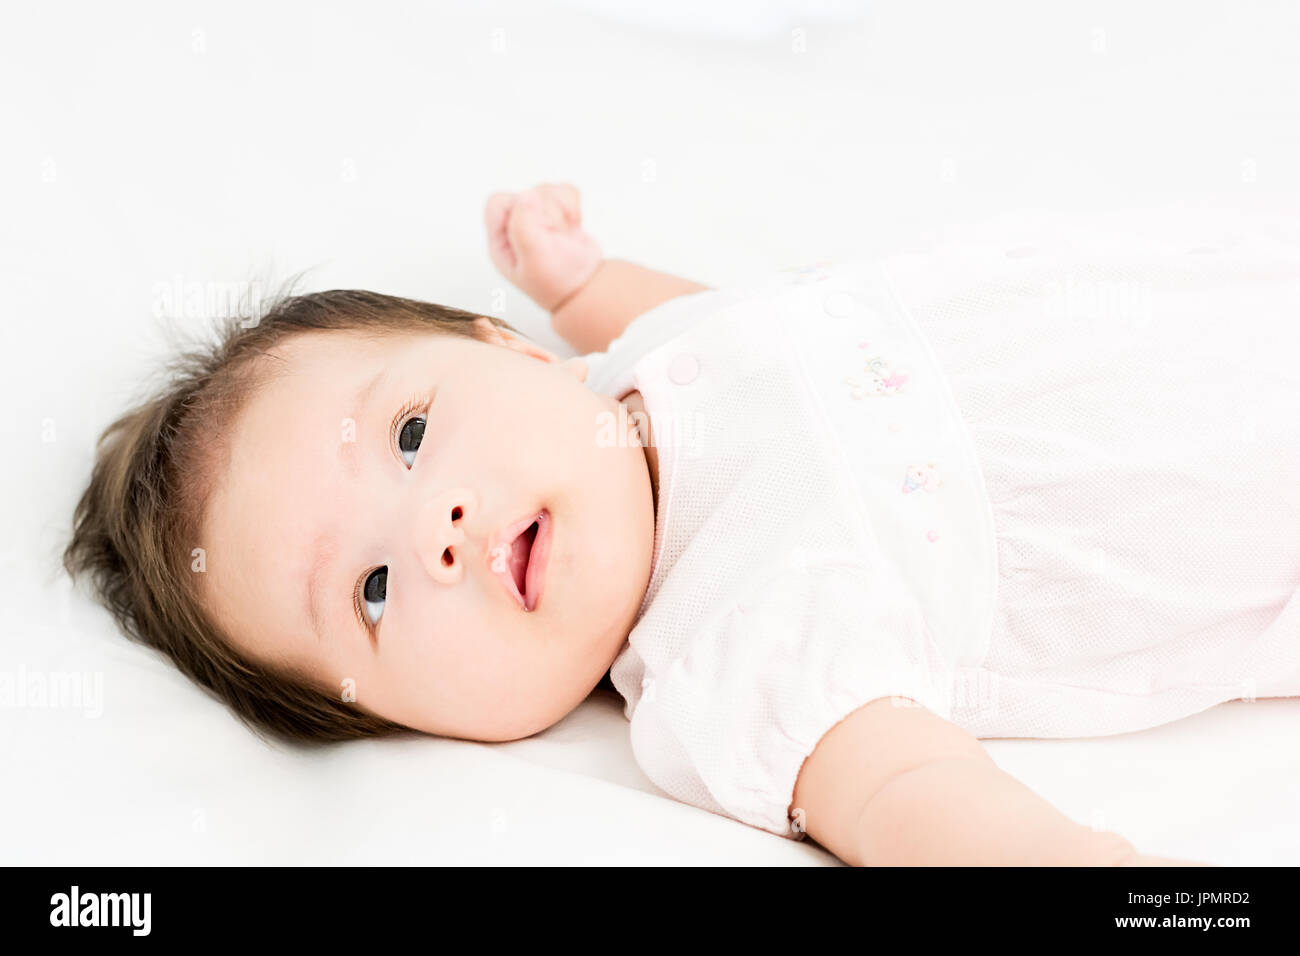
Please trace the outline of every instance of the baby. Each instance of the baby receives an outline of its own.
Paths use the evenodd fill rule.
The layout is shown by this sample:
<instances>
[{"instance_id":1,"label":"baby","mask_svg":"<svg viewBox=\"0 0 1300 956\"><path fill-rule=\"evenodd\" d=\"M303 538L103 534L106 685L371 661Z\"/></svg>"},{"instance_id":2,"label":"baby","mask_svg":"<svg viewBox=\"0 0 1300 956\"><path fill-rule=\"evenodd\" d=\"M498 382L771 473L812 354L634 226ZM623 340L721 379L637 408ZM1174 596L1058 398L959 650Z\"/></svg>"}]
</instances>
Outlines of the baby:
<instances>
[{"instance_id":1,"label":"baby","mask_svg":"<svg viewBox=\"0 0 1300 956\"><path fill-rule=\"evenodd\" d=\"M849 864L1165 865L1183 862L1143 856L1122 836L1075 823L996 766L979 737L1105 735L1157 725L1231 699L1300 694L1300 539L1297 347L1280 303L1300 285L1300 256L1286 243L1230 236L1227 249L1177 250L1113 231L1008 248L970 241L848 265L820 264L721 291L603 255L582 226L577 190L553 183L489 198L484 218L496 268L550 314L554 330L581 355L564 361L497 318L371 292L341 290L280 298L254 322L232 316L215 346L181 356L167 389L108 428L64 558L70 573L89 573L126 632L163 652L256 730L299 741L341 740L409 729L470 740L508 741L546 730L608 681L626 698L633 750L649 777L673 797L793 839L810 836ZM1246 406L1213 390L1234 366L1250 369L1260 402ZM1248 360L1203 343L1227 325L1258 348Z\"/></svg>"}]
</instances>

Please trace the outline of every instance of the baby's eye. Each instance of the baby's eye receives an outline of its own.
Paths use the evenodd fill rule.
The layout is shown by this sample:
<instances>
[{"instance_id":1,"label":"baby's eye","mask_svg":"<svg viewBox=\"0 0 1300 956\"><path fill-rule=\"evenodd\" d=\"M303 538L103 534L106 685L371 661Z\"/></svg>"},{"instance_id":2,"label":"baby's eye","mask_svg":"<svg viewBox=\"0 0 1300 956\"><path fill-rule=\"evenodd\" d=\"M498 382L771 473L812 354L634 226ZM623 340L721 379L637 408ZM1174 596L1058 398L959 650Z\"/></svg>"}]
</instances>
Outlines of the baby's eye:
<instances>
[{"instance_id":1,"label":"baby's eye","mask_svg":"<svg viewBox=\"0 0 1300 956\"><path fill-rule=\"evenodd\" d=\"M387 571L386 567L382 567L368 575L363 585L361 597L365 607L369 608L373 605L381 605L386 599L386 577ZM378 611L371 620L371 624L377 624L379 619L382 615L382 606L380 606Z\"/></svg>"},{"instance_id":2,"label":"baby's eye","mask_svg":"<svg viewBox=\"0 0 1300 956\"><path fill-rule=\"evenodd\" d=\"M408 450L413 458L421 443L426 423L425 417L421 415L409 418L401 427L398 434L397 443L398 449L404 458ZM413 462L407 459L408 468L412 466Z\"/></svg>"}]
</instances>

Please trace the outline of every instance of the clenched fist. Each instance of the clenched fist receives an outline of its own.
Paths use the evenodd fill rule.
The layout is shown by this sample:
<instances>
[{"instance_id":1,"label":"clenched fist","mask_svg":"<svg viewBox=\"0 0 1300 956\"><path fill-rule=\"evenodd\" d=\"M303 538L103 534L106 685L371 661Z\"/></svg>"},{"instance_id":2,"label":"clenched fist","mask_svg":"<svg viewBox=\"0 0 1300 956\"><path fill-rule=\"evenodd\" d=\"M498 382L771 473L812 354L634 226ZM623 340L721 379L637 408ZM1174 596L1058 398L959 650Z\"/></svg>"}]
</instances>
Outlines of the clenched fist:
<instances>
[{"instance_id":1,"label":"clenched fist","mask_svg":"<svg viewBox=\"0 0 1300 956\"><path fill-rule=\"evenodd\" d=\"M551 312L585 285L603 261L600 246L582 229L578 190L570 184L542 184L519 193L499 192L490 196L486 203L485 218L490 256L497 269L541 307Z\"/></svg>"}]
</instances>

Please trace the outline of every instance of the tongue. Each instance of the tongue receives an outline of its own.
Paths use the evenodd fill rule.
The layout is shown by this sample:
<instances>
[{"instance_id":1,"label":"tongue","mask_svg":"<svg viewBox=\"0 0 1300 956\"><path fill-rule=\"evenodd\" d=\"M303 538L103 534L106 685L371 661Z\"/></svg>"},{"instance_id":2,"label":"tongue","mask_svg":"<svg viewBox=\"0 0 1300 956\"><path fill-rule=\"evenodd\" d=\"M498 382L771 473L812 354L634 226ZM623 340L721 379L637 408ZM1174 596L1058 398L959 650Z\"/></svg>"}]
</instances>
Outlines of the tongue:
<instances>
[{"instance_id":1,"label":"tongue","mask_svg":"<svg viewBox=\"0 0 1300 956\"><path fill-rule=\"evenodd\" d=\"M513 542L510 560L510 569L520 594L526 596L526 570L532 545L537 531L537 523L533 524Z\"/></svg>"}]
</instances>

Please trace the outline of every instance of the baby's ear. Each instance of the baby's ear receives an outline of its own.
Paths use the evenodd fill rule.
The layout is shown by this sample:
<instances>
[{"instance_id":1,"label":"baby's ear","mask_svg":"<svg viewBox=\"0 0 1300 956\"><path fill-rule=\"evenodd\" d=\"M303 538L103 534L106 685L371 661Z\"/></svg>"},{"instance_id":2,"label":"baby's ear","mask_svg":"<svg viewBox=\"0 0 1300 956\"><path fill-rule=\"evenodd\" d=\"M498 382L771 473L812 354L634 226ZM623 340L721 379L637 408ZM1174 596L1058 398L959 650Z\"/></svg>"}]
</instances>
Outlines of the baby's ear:
<instances>
[{"instance_id":1,"label":"baby's ear","mask_svg":"<svg viewBox=\"0 0 1300 956\"><path fill-rule=\"evenodd\" d=\"M580 383L584 383L587 376L588 369L586 361L582 357L574 356L561 363L561 367L570 372Z\"/></svg>"},{"instance_id":2,"label":"baby's ear","mask_svg":"<svg viewBox=\"0 0 1300 956\"><path fill-rule=\"evenodd\" d=\"M486 317L480 316L474 320L481 340L491 344L508 348L550 364L556 364L575 375L580 382L586 380L586 362L576 357L562 361L552 352L522 336L497 326Z\"/></svg>"},{"instance_id":3,"label":"baby's ear","mask_svg":"<svg viewBox=\"0 0 1300 956\"><path fill-rule=\"evenodd\" d=\"M472 321L475 331L476 337L489 344L502 345L507 344L508 331L499 327L486 316L478 315Z\"/></svg>"}]
</instances>

